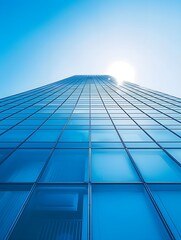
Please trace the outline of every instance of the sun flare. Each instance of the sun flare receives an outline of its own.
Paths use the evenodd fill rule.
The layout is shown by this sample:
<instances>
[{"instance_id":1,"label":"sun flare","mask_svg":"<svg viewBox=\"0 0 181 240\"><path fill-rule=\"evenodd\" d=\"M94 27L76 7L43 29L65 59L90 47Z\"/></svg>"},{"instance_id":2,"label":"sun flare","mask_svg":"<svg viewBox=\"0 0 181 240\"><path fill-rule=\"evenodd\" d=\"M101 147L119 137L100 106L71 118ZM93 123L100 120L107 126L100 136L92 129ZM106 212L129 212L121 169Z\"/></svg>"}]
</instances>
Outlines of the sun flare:
<instances>
[{"instance_id":1,"label":"sun flare","mask_svg":"<svg viewBox=\"0 0 181 240\"><path fill-rule=\"evenodd\" d=\"M123 81L128 81L134 83L135 81L135 68L133 66L126 62L122 61L117 61L115 62L114 62L108 67L107 74L113 76L120 85Z\"/></svg>"}]
</instances>

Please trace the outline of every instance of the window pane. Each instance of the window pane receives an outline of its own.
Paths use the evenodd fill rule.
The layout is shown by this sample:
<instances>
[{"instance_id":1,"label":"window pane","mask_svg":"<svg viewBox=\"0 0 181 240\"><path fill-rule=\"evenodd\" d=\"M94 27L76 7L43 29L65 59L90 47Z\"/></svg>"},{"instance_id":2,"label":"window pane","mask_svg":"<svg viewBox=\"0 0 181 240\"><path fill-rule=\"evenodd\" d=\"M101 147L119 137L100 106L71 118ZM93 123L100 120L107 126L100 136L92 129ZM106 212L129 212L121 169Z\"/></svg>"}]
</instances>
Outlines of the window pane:
<instances>
[{"instance_id":1,"label":"window pane","mask_svg":"<svg viewBox=\"0 0 181 240\"><path fill-rule=\"evenodd\" d=\"M119 142L120 140L118 135L116 131L114 130L92 130L92 141L95 142Z\"/></svg>"},{"instance_id":2,"label":"window pane","mask_svg":"<svg viewBox=\"0 0 181 240\"><path fill-rule=\"evenodd\" d=\"M21 142L25 140L32 132L32 130L9 130L9 131L0 136L0 142Z\"/></svg>"},{"instance_id":3,"label":"window pane","mask_svg":"<svg viewBox=\"0 0 181 240\"><path fill-rule=\"evenodd\" d=\"M120 185L122 186L114 185L105 186L93 186L93 213L92 217L93 231L93 240L108 240L112 239L116 240L125 239L140 239L153 240L153 235L155 240L165 240L169 238L158 216L146 194L141 186L135 185Z\"/></svg>"},{"instance_id":4,"label":"window pane","mask_svg":"<svg viewBox=\"0 0 181 240\"><path fill-rule=\"evenodd\" d=\"M61 142L88 142L89 140L89 131L87 130L65 130L62 135L60 139Z\"/></svg>"},{"instance_id":5,"label":"window pane","mask_svg":"<svg viewBox=\"0 0 181 240\"><path fill-rule=\"evenodd\" d=\"M111 150L103 149L95 149L93 150L92 151L92 181L97 182L134 182L139 181L139 179L131 162L127 154L124 150L114 149L115 150L109 149Z\"/></svg>"},{"instance_id":6,"label":"window pane","mask_svg":"<svg viewBox=\"0 0 181 240\"><path fill-rule=\"evenodd\" d=\"M180 205L181 201L181 186L179 185L152 185L151 188L153 195L161 211L175 236L175 239L180 239L181 233L181 209Z\"/></svg>"},{"instance_id":7,"label":"window pane","mask_svg":"<svg viewBox=\"0 0 181 240\"><path fill-rule=\"evenodd\" d=\"M0 227L0 239L5 239L5 237L19 212L25 200L28 195L30 188L29 186L23 185L24 186L16 185L1 185L0 188Z\"/></svg>"},{"instance_id":8,"label":"window pane","mask_svg":"<svg viewBox=\"0 0 181 240\"><path fill-rule=\"evenodd\" d=\"M150 182L180 182L181 180L181 172L179 167L166 153L161 150L160 150L154 149L156 150L130 150L130 152L143 177L144 177L145 181Z\"/></svg>"},{"instance_id":9,"label":"window pane","mask_svg":"<svg viewBox=\"0 0 181 240\"><path fill-rule=\"evenodd\" d=\"M50 153L50 150L42 150L32 149L34 150L28 149L20 149L22 150L18 150L14 153L6 160L0 165L0 182L35 182Z\"/></svg>"},{"instance_id":10,"label":"window pane","mask_svg":"<svg viewBox=\"0 0 181 240\"><path fill-rule=\"evenodd\" d=\"M166 149L167 151L168 152L179 162L181 163L181 149Z\"/></svg>"},{"instance_id":11,"label":"window pane","mask_svg":"<svg viewBox=\"0 0 181 240\"><path fill-rule=\"evenodd\" d=\"M61 132L61 130L39 130L35 132L28 140L30 142L56 142Z\"/></svg>"},{"instance_id":12,"label":"window pane","mask_svg":"<svg viewBox=\"0 0 181 240\"><path fill-rule=\"evenodd\" d=\"M82 182L87 181L88 167L88 150L80 150L82 149L74 150L67 150L64 149L60 150L55 150L47 166L42 178L42 181L47 182Z\"/></svg>"},{"instance_id":13,"label":"window pane","mask_svg":"<svg viewBox=\"0 0 181 240\"><path fill-rule=\"evenodd\" d=\"M149 137L146 133L141 130L119 130L119 132L123 140L123 141L128 142L135 142L133 141L137 142L148 141L152 141L151 137L150 139Z\"/></svg>"},{"instance_id":14,"label":"window pane","mask_svg":"<svg viewBox=\"0 0 181 240\"><path fill-rule=\"evenodd\" d=\"M8 153L9 155L12 150L13 149L11 149L0 149L0 162L4 160L8 155Z\"/></svg>"},{"instance_id":15,"label":"window pane","mask_svg":"<svg viewBox=\"0 0 181 240\"><path fill-rule=\"evenodd\" d=\"M38 186L31 198L27 207L26 207L11 236L10 239L27 240L41 240L64 239L87 239L87 191L86 187L76 186L72 187L60 186Z\"/></svg>"},{"instance_id":16,"label":"window pane","mask_svg":"<svg viewBox=\"0 0 181 240\"><path fill-rule=\"evenodd\" d=\"M174 141L181 141L181 138L180 138L171 132L167 130L146 130L148 133L149 134L157 141L169 141L167 142L171 141L169 142Z\"/></svg>"}]
</instances>

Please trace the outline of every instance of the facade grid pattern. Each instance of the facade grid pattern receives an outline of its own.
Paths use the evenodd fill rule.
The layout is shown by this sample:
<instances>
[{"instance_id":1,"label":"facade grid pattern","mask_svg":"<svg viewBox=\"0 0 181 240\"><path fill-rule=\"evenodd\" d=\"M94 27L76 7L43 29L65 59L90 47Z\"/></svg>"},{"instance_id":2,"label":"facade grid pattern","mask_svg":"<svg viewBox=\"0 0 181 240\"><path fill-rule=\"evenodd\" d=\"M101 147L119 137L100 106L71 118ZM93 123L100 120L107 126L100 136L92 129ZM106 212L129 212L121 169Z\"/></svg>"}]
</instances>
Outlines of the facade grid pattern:
<instances>
[{"instance_id":1,"label":"facade grid pattern","mask_svg":"<svg viewBox=\"0 0 181 240\"><path fill-rule=\"evenodd\" d=\"M132 83L125 82L119 87L113 77L105 75L78 75L42 87L9 97L0 100L0 239L43 239L76 240L80 239L99 240L141 239L145 240L168 239L181 239L181 112L181 99L159 92L148 89Z\"/></svg>"}]
</instances>

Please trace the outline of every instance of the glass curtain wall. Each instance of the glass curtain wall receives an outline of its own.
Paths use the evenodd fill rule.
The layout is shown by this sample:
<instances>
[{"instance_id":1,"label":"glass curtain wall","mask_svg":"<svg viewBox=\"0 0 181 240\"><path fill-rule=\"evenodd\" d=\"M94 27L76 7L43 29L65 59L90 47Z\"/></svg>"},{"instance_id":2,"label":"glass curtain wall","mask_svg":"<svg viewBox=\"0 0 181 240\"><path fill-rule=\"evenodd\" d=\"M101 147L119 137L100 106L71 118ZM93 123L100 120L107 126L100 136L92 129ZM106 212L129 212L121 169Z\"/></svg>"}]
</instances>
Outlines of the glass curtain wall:
<instances>
[{"instance_id":1,"label":"glass curtain wall","mask_svg":"<svg viewBox=\"0 0 181 240\"><path fill-rule=\"evenodd\" d=\"M101 75L81 75L71 77L33 90L1 99L0 104L0 239L54 240L110 240L131 239L145 240L181 239L181 99L126 82L119 86L111 76Z\"/></svg>"}]
</instances>

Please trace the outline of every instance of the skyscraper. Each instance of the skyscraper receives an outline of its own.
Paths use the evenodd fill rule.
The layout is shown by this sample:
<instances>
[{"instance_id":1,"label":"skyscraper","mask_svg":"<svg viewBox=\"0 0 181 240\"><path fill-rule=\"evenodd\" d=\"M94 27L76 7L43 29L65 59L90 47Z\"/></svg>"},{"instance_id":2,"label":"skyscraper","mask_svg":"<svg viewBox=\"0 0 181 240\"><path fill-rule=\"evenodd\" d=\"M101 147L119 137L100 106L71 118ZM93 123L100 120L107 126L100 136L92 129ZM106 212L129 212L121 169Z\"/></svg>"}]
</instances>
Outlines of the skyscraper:
<instances>
[{"instance_id":1,"label":"skyscraper","mask_svg":"<svg viewBox=\"0 0 181 240\"><path fill-rule=\"evenodd\" d=\"M0 100L0 227L0 239L30 240L34 239L43 240L49 239L72 240L83 239L104 240L137 239L141 240L172 239L181 239L181 233L181 137L181 99L126 82L119 87L111 76L88 76L75 76L29 91L9 97Z\"/></svg>"}]
</instances>

